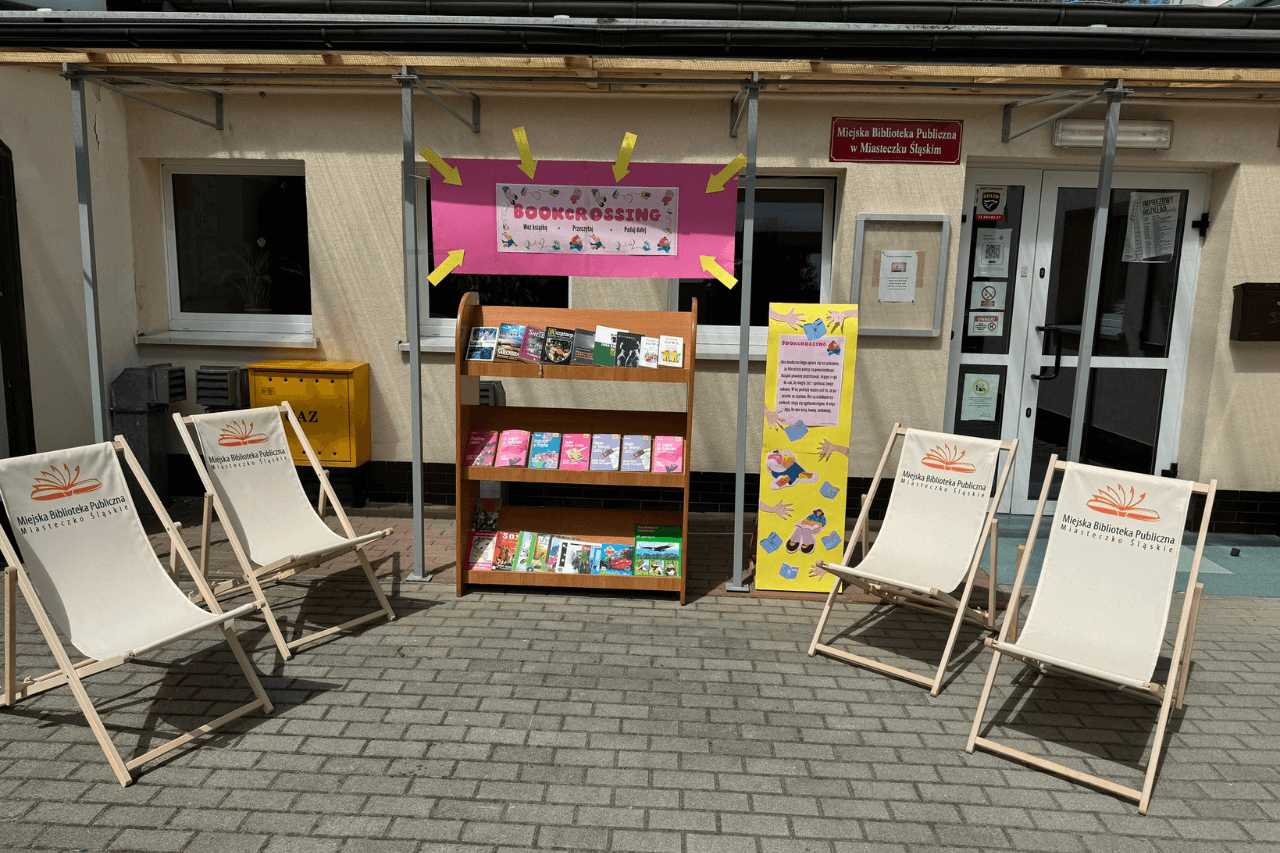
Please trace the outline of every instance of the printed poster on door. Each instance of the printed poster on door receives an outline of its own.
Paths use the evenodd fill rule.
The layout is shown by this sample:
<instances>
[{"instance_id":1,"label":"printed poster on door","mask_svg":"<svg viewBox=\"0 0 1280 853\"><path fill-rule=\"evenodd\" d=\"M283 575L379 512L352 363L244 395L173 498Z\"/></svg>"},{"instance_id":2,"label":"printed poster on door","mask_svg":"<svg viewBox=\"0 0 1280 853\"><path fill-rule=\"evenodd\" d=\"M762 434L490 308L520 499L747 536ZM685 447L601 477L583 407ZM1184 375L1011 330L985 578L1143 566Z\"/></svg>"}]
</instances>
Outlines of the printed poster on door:
<instances>
[{"instance_id":1,"label":"printed poster on door","mask_svg":"<svg viewBox=\"0 0 1280 853\"><path fill-rule=\"evenodd\" d=\"M1173 261L1181 197L1180 193L1172 192L1149 193L1131 192L1125 240L1122 258L1122 262L1161 263Z\"/></svg>"},{"instance_id":2,"label":"printed poster on door","mask_svg":"<svg viewBox=\"0 0 1280 853\"><path fill-rule=\"evenodd\" d=\"M825 591L831 580L809 575L816 560L840 561L845 547L846 493L858 322L856 305L771 303L769 309L768 359L765 376L765 418L763 427L755 568L755 588L767 590Z\"/></svg>"}]
</instances>

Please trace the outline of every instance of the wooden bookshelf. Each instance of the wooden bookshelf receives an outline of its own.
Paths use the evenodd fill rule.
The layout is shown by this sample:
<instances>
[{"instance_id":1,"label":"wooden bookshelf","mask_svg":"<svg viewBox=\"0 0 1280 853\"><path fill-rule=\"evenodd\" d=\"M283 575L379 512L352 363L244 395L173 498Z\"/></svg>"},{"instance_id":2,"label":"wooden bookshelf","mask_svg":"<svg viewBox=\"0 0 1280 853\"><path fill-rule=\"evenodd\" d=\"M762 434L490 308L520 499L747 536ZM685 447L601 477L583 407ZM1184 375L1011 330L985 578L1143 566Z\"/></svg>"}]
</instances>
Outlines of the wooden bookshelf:
<instances>
[{"instance_id":1,"label":"wooden bookshelf","mask_svg":"<svg viewBox=\"0 0 1280 853\"><path fill-rule=\"evenodd\" d=\"M457 594L461 597L469 585L528 586L678 592L681 605L686 602L690 465L696 348L696 300L689 312L650 312L481 306L476 293L467 293L460 303L455 343ZM482 481L555 483L616 490L620 487L654 486L681 490L681 511L620 510L556 507L502 506L499 529L567 535L587 541L633 543L636 524L679 526L682 540L681 575L677 578L467 570L472 518ZM473 429L499 430L508 429L561 432L673 435L684 436L683 473L574 471L501 467L465 466L467 439ZM614 368L590 365L560 365L467 361L465 356L471 328L500 325L505 322L546 327L594 329L598 324L654 336L679 336L686 342L683 368ZM683 383L686 387L685 411L627 411L479 405L479 385L481 377L665 383Z\"/></svg>"}]
</instances>

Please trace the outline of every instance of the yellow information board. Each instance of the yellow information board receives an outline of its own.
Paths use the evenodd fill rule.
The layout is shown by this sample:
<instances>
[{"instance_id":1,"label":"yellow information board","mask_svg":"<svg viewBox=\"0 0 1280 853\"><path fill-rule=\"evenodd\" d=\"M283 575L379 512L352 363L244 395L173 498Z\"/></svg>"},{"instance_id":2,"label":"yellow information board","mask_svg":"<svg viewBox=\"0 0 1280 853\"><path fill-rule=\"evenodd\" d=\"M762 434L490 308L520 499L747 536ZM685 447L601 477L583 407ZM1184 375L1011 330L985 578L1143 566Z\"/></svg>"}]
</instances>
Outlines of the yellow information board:
<instances>
[{"instance_id":1,"label":"yellow information board","mask_svg":"<svg viewBox=\"0 0 1280 853\"><path fill-rule=\"evenodd\" d=\"M831 579L810 577L809 570L816 560L840 561L845 547L846 491L858 321L857 305L771 303L770 311L755 574L757 590L828 591Z\"/></svg>"}]
</instances>

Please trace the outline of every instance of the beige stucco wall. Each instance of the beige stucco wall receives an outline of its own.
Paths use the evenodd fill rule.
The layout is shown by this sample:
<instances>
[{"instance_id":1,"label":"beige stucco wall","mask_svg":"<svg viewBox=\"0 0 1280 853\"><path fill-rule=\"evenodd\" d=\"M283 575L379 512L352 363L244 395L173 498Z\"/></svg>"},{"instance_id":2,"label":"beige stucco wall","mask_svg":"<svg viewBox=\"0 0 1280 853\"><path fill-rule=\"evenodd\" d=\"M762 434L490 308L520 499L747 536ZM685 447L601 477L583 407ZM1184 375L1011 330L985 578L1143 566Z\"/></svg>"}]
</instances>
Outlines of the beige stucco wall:
<instances>
[{"instance_id":1,"label":"beige stucco wall","mask_svg":"<svg viewBox=\"0 0 1280 853\"><path fill-rule=\"evenodd\" d=\"M133 363L242 364L268 358L350 359L371 362L374 459L407 460L410 456L407 357L395 344L405 338L400 168L400 102L397 92L290 94L229 94L223 133L135 103L93 99L109 132L94 163L98 205L100 273L113 298L102 315L108 376ZM767 91L760 101L760 173L830 176L838 180L832 300L848 299L857 213L945 213L953 218L941 338L865 337L859 341L850 473L870 474L891 422L941 428L966 167L1096 168L1099 152L1054 149L1044 128L1006 145L1000 141L1000 97L817 97ZM1267 232L1280 204L1274 112L1261 107L1135 103L1125 107L1125 118L1170 118L1177 124L1171 152L1121 151L1117 169L1198 171L1210 176L1212 228L1202 248L1179 457L1184 475L1218 476L1225 488L1280 488L1280 458L1261 451L1274 433L1279 352L1274 346L1227 343L1231 284L1280 276L1280 257ZM316 350L134 345L134 333L164 331L167 317L160 190L161 160L230 159L302 162L307 179ZM681 96L489 96L483 97L483 132L476 136L425 98L418 99L417 141L448 157L515 158L510 128L525 125L536 158L612 160L625 130L640 134L634 161L725 163L746 145L727 136L727 99ZM27 75L0 89L0 135L13 147L5 116L22 115L30 153L18 187L51 186L23 212L23 221L47 223L36 236L24 230L24 271L61 283L33 314L43 334L80 311L80 325L49 358L32 356L52 382L81 392L37 400L43 447L76 442L84 431L83 311L75 306L78 259L69 117L37 120L51 101L67 101L66 83L54 75ZM831 116L964 120L964 163L958 166L841 165L827 161ZM699 361L693 458L699 470L733 470L737 388L736 361ZM506 382L509 403L646 409L680 407L680 389L604 383ZM423 355L424 459L434 462L453 461L452 356ZM669 302L665 281L574 279L574 307L664 309ZM763 362L752 363L748 467L757 467ZM1015 128L1053 110L1018 112Z\"/></svg>"}]
</instances>

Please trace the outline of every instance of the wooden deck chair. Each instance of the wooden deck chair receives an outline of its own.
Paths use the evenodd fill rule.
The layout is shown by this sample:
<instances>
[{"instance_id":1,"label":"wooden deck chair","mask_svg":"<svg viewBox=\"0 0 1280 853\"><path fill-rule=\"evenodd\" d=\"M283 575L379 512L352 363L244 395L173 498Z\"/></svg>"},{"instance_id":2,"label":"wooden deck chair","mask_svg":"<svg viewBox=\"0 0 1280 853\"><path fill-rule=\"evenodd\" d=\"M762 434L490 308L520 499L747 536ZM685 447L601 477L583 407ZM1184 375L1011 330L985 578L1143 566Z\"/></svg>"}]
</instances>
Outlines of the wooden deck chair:
<instances>
[{"instance_id":1,"label":"wooden deck chair","mask_svg":"<svg viewBox=\"0 0 1280 853\"><path fill-rule=\"evenodd\" d=\"M212 512L217 513L245 579L213 584L215 596L230 597L250 589L261 598L262 585L275 583L354 551L379 605L375 611L287 642L269 605L263 607L264 618L283 658L288 660L297 647L381 617L396 619L363 548L394 531L389 528L357 536L288 401L278 406L184 417L173 414L183 441L206 491L201 546L201 571L207 573ZM285 431L286 417L320 482L320 498L316 509L310 505L294 465ZM337 534L323 522L326 499L330 502L345 536ZM193 429L201 449L192 440Z\"/></svg>"},{"instance_id":2,"label":"wooden deck chair","mask_svg":"<svg viewBox=\"0 0 1280 853\"><path fill-rule=\"evenodd\" d=\"M818 652L928 687L937 696L963 620L994 631L996 543L994 514L1010 471L1017 442L1004 443L994 440L907 429L895 424L848 542L842 565L819 560L813 570L833 574L833 584L809 647L810 657ZM823 644L820 640L841 582L852 584L890 604L900 605L951 618L952 624L938 668L931 678ZM903 438L899 465L885 519L870 550L856 566L849 566L855 543L864 538L871 505L897 438ZM989 597L986 609L969 605L970 598L983 547L989 536L991 545ZM1008 451L1003 467L999 465L1000 451ZM959 588L958 598L950 594Z\"/></svg>"},{"instance_id":3,"label":"wooden deck chair","mask_svg":"<svg viewBox=\"0 0 1280 853\"><path fill-rule=\"evenodd\" d=\"M1050 462L1015 582L1013 602L1019 601L1032 549L1054 474L1064 472L1038 583L1024 625L1019 627L1017 609L1010 609L998 638L985 641L994 651L966 749L971 753L977 747L1137 802L1139 813L1146 814L1171 706L1182 707L1202 588L1198 574L1217 483L1202 484L1059 461L1055 455ZM1137 790L998 743L978 734L1001 658L1008 656L1046 673L1077 677L1161 705L1142 789ZM1167 684L1152 681L1164 640L1185 524L1193 492L1207 495L1172 653Z\"/></svg>"},{"instance_id":4,"label":"wooden deck chair","mask_svg":"<svg viewBox=\"0 0 1280 853\"><path fill-rule=\"evenodd\" d=\"M0 460L0 492L18 547L0 529L0 550L5 562L5 670L4 705L64 684L68 685L121 785L130 785L138 767L258 708L269 714L274 709L228 622L265 605L261 598L222 613L163 506L124 439L118 436L114 442ZM199 631L219 627L251 687L256 700L126 762L120 756L83 686L82 680ZM198 588L207 591L208 611L197 606L174 584L152 549L128 489L116 452L122 454L166 529ZM58 670L18 684L16 677L16 589L20 589L58 665ZM88 659L73 664L57 632Z\"/></svg>"}]
</instances>

